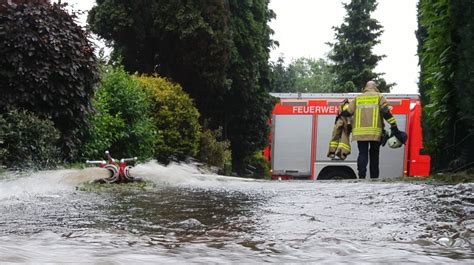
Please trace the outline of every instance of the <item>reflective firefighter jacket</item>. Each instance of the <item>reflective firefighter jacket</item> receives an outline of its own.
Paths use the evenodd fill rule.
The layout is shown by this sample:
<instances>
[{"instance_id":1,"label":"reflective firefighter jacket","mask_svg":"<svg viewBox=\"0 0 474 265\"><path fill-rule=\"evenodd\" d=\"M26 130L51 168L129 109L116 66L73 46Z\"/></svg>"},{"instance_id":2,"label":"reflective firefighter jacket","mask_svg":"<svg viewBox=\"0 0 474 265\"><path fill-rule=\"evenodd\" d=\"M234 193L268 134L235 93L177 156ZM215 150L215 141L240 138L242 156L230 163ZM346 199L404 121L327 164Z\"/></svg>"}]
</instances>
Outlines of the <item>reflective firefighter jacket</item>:
<instances>
[{"instance_id":1,"label":"reflective firefighter jacket","mask_svg":"<svg viewBox=\"0 0 474 265\"><path fill-rule=\"evenodd\" d=\"M345 117L341 115L342 111L348 109L349 103L347 99L342 102L339 108L339 112L336 118L335 123L332 134L332 137L329 143L329 149L327 155L328 157L333 158L336 156L344 160L351 152L350 139L349 141L350 129L350 117Z\"/></svg>"},{"instance_id":2,"label":"reflective firefighter jacket","mask_svg":"<svg viewBox=\"0 0 474 265\"><path fill-rule=\"evenodd\" d=\"M385 119L392 126L396 126L396 121L390 111L390 107L386 99L377 89L371 88L364 88L363 94L356 96L356 98L350 102L347 111L348 114L353 116L352 133L352 141L380 141L382 136L382 131L384 126L383 119Z\"/></svg>"}]
</instances>

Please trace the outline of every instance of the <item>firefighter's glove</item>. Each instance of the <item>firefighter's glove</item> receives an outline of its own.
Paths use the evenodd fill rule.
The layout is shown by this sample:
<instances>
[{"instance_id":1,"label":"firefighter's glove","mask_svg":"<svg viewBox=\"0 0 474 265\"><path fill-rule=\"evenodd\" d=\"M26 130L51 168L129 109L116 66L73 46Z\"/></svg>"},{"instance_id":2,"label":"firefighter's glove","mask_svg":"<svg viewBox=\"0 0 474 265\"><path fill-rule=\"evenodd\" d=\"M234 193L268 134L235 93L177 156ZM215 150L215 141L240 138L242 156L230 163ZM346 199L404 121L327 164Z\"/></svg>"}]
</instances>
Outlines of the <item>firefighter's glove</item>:
<instances>
[{"instance_id":1,"label":"firefighter's glove","mask_svg":"<svg viewBox=\"0 0 474 265\"><path fill-rule=\"evenodd\" d=\"M348 134L351 134L352 132L352 125L351 124L347 124L347 128Z\"/></svg>"},{"instance_id":2,"label":"firefighter's glove","mask_svg":"<svg viewBox=\"0 0 474 265\"><path fill-rule=\"evenodd\" d=\"M399 133L400 135L400 131L397 126L392 126L391 129L391 135L389 136L393 136L393 135L397 137L398 138Z\"/></svg>"}]
</instances>

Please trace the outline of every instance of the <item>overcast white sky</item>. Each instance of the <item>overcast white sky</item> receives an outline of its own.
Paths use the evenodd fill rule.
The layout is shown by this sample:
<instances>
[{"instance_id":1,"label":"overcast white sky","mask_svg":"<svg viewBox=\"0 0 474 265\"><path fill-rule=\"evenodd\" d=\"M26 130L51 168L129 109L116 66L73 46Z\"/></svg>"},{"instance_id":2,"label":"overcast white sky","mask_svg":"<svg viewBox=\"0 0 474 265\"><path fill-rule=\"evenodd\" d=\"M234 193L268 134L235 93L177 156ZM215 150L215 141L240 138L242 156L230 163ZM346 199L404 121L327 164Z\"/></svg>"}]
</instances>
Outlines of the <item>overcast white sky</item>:
<instances>
[{"instance_id":1,"label":"overcast white sky","mask_svg":"<svg viewBox=\"0 0 474 265\"><path fill-rule=\"evenodd\" d=\"M270 23L271 28L276 32L272 39L279 41L280 46L271 52L271 60L276 60L280 54L284 54L287 62L303 56L317 58L326 56L330 49L325 43L333 40L334 35L333 26L338 26L342 23L345 12L342 3L350 0L271 0L270 7L277 14L277 18ZM387 55L379 64L376 70L380 72L385 72L385 78L387 82L396 82L397 86L391 92L396 93L417 93L418 70L417 43L415 32L417 27L416 14L416 5L419 0L378 0L379 5L373 15L381 24L384 28L384 32L381 37L381 44L375 47L374 53ZM88 10L95 4L95 0L61 0L71 4L75 9Z\"/></svg>"}]
</instances>

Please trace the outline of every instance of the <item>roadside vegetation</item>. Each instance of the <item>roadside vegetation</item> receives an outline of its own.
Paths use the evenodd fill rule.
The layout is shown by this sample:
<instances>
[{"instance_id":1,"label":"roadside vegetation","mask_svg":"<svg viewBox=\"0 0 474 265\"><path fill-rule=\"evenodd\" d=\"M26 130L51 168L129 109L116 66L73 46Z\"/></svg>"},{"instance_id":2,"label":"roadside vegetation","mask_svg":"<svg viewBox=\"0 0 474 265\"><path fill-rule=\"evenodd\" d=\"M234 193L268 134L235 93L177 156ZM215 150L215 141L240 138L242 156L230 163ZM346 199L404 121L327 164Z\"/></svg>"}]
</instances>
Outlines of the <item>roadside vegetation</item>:
<instances>
[{"instance_id":1,"label":"roadside vegetation","mask_svg":"<svg viewBox=\"0 0 474 265\"><path fill-rule=\"evenodd\" d=\"M425 107L423 111L423 124L428 153L432 155L432 165L436 171L447 171L456 172L474 168L474 109L473 105L474 99L474 44L472 34L474 30L474 6L472 1L463 1L441 0L436 1L426 0L420 0L418 4L418 28L417 32L420 72L419 85L422 103Z\"/></svg>"},{"instance_id":2,"label":"roadside vegetation","mask_svg":"<svg viewBox=\"0 0 474 265\"><path fill-rule=\"evenodd\" d=\"M105 192L114 193L121 192L125 192L144 191L156 187L155 183L147 181L137 182L127 183L127 185L118 185L114 183L93 183L95 182L84 183L76 187L77 190L88 192Z\"/></svg>"},{"instance_id":3,"label":"roadside vegetation","mask_svg":"<svg viewBox=\"0 0 474 265\"><path fill-rule=\"evenodd\" d=\"M387 179L383 179L382 182L396 182L400 181L403 182L418 183L439 184L447 184L470 183L474 183L474 170L465 170L467 171L455 172L438 173L427 177L403 177Z\"/></svg>"},{"instance_id":4,"label":"roadside vegetation","mask_svg":"<svg viewBox=\"0 0 474 265\"><path fill-rule=\"evenodd\" d=\"M270 38L272 31L267 24L275 15L268 7L269 0L247 1L234 0L226 1L191 1L184 5L181 1L157 0L150 2L103 0L89 11L88 22L91 30L111 44L113 51L111 55L113 61L121 61L128 72L148 76L158 76L179 84L183 91L189 95L199 112L199 124L207 123L207 128L214 130L222 129L221 139L229 141L232 152L232 171L242 175L247 168L246 159L267 145L269 132L268 119L274 104L270 94L270 73L268 64L270 48L276 43ZM163 131L160 142L170 144L169 141L184 141L174 143L173 150L162 147L163 156L174 152L179 160L185 155L194 155L197 150L196 140L200 135L192 133L197 125L195 123L181 124L176 120L170 119L161 122L168 122L172 131L178 126L182 126L191 134L179 134ZM154 95L168 97L166 93L155 92ZM180 111L178 106L167 111Z\"/></svg>"},{"instance_id":5,"label":"roadside vegetation","mask_svg":"<svg viewBox=\"0 0 474 265\"><path fill-rule=\"evenodd\" d=\"M269 32L266 27L257 29L262 31L254 36L262 39L252 48L256 56L249 65L239 52L247 45L244 40L232 42L228 28L212 33L208 27L218 27L221 20L229 21L233 11L233 24L239 24L253 12L263 12L268 7L266 3L257 7L261 10L252 10L253 6L238 7L236 2L229 7L215 6L226 10L221 17L212 17L219 14L208 11L202 14L201 26L197 28L175 28L176 32L187 31L190 35L181 44L169 34L169 41L181 45L186 45L207 37L214 50L206 51L208 44L188 50L190 54L171 53L167 46L147 55L161 60L148 62L145 58L138 58L147 66L160 64L161 68L132 67L130 54L116 46L111 60L98 59L89 38L89 33L76 24L76 14L67 12L64 4L38 0L34 1L15 0L0 3L0 49L2 68L0 72L0 90L2 97L0 104L0 168L9 170L54 168L59 165L66 166L79 165L88 159L102 159L106 149L115 157L126 157L137 156L142 161L154 159L165 164L173 160L178 161L195 158L211 166L217 167L223 173L241 172L248 167L242 163L252 157L254 152L265 145L268 128L266 121L272 104L268 94L258 81L265 69L260 63L267 60L269 50L260 50L268 44ZM108 28L97 18L111 14L100 12L112 8L123 8L110 1L103 1L92 11L89 19L93 29L100 34L102 29ZM231 51L233 56L240 57L243 61L235 60L233 66L236 73L229 71ZM184 11L195 15L208 6L202 5ZM181 55L183 64L173 65L166 62L178 62ZM266 24L267 16L263 16L261 21L251 22ZM243 27L238 39L248 32ZM167 8L181 8L169 2ZM207 59L217 64L205 66ZM177 69L184 71L185 75L177 75ZM169 61L163 57L165 53L170 55ZM161 8L149 12L162 12ZM249 101L243 105L242 100Z\"/></svg>"}]
</instances>

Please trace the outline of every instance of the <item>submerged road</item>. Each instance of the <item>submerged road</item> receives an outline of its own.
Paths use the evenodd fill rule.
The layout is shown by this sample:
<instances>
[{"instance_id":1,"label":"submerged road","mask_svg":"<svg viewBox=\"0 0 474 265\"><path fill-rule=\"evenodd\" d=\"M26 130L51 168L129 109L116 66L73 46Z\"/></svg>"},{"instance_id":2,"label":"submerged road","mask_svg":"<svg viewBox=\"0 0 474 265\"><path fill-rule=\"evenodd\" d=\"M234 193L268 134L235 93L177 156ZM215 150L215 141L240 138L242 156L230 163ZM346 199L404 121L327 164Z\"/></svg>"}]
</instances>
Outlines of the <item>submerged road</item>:
<instances>
[{"instance_id":1,"label":"submerged road","mask_svg":"<svg viewBox=\"0 0 474 265\"><path fill-rule=\"evenodd\" d=\"M201 263L252 263L267 262L290 263L302 262L335 263L447 263L472 264L474 257L473 237L474 229L474 184L438 185L360 181L282 182L254 182L198 174L189 166L179 166L166 168L156 164L149 164L135 170L149 181L146 186L85 186L81 184L83 177L75 171L62 170L36 173L29 175L5 175L0 178L0 262L57 263L103 262L112 263L160 262Z\"/></svg>"}]
</instances>

